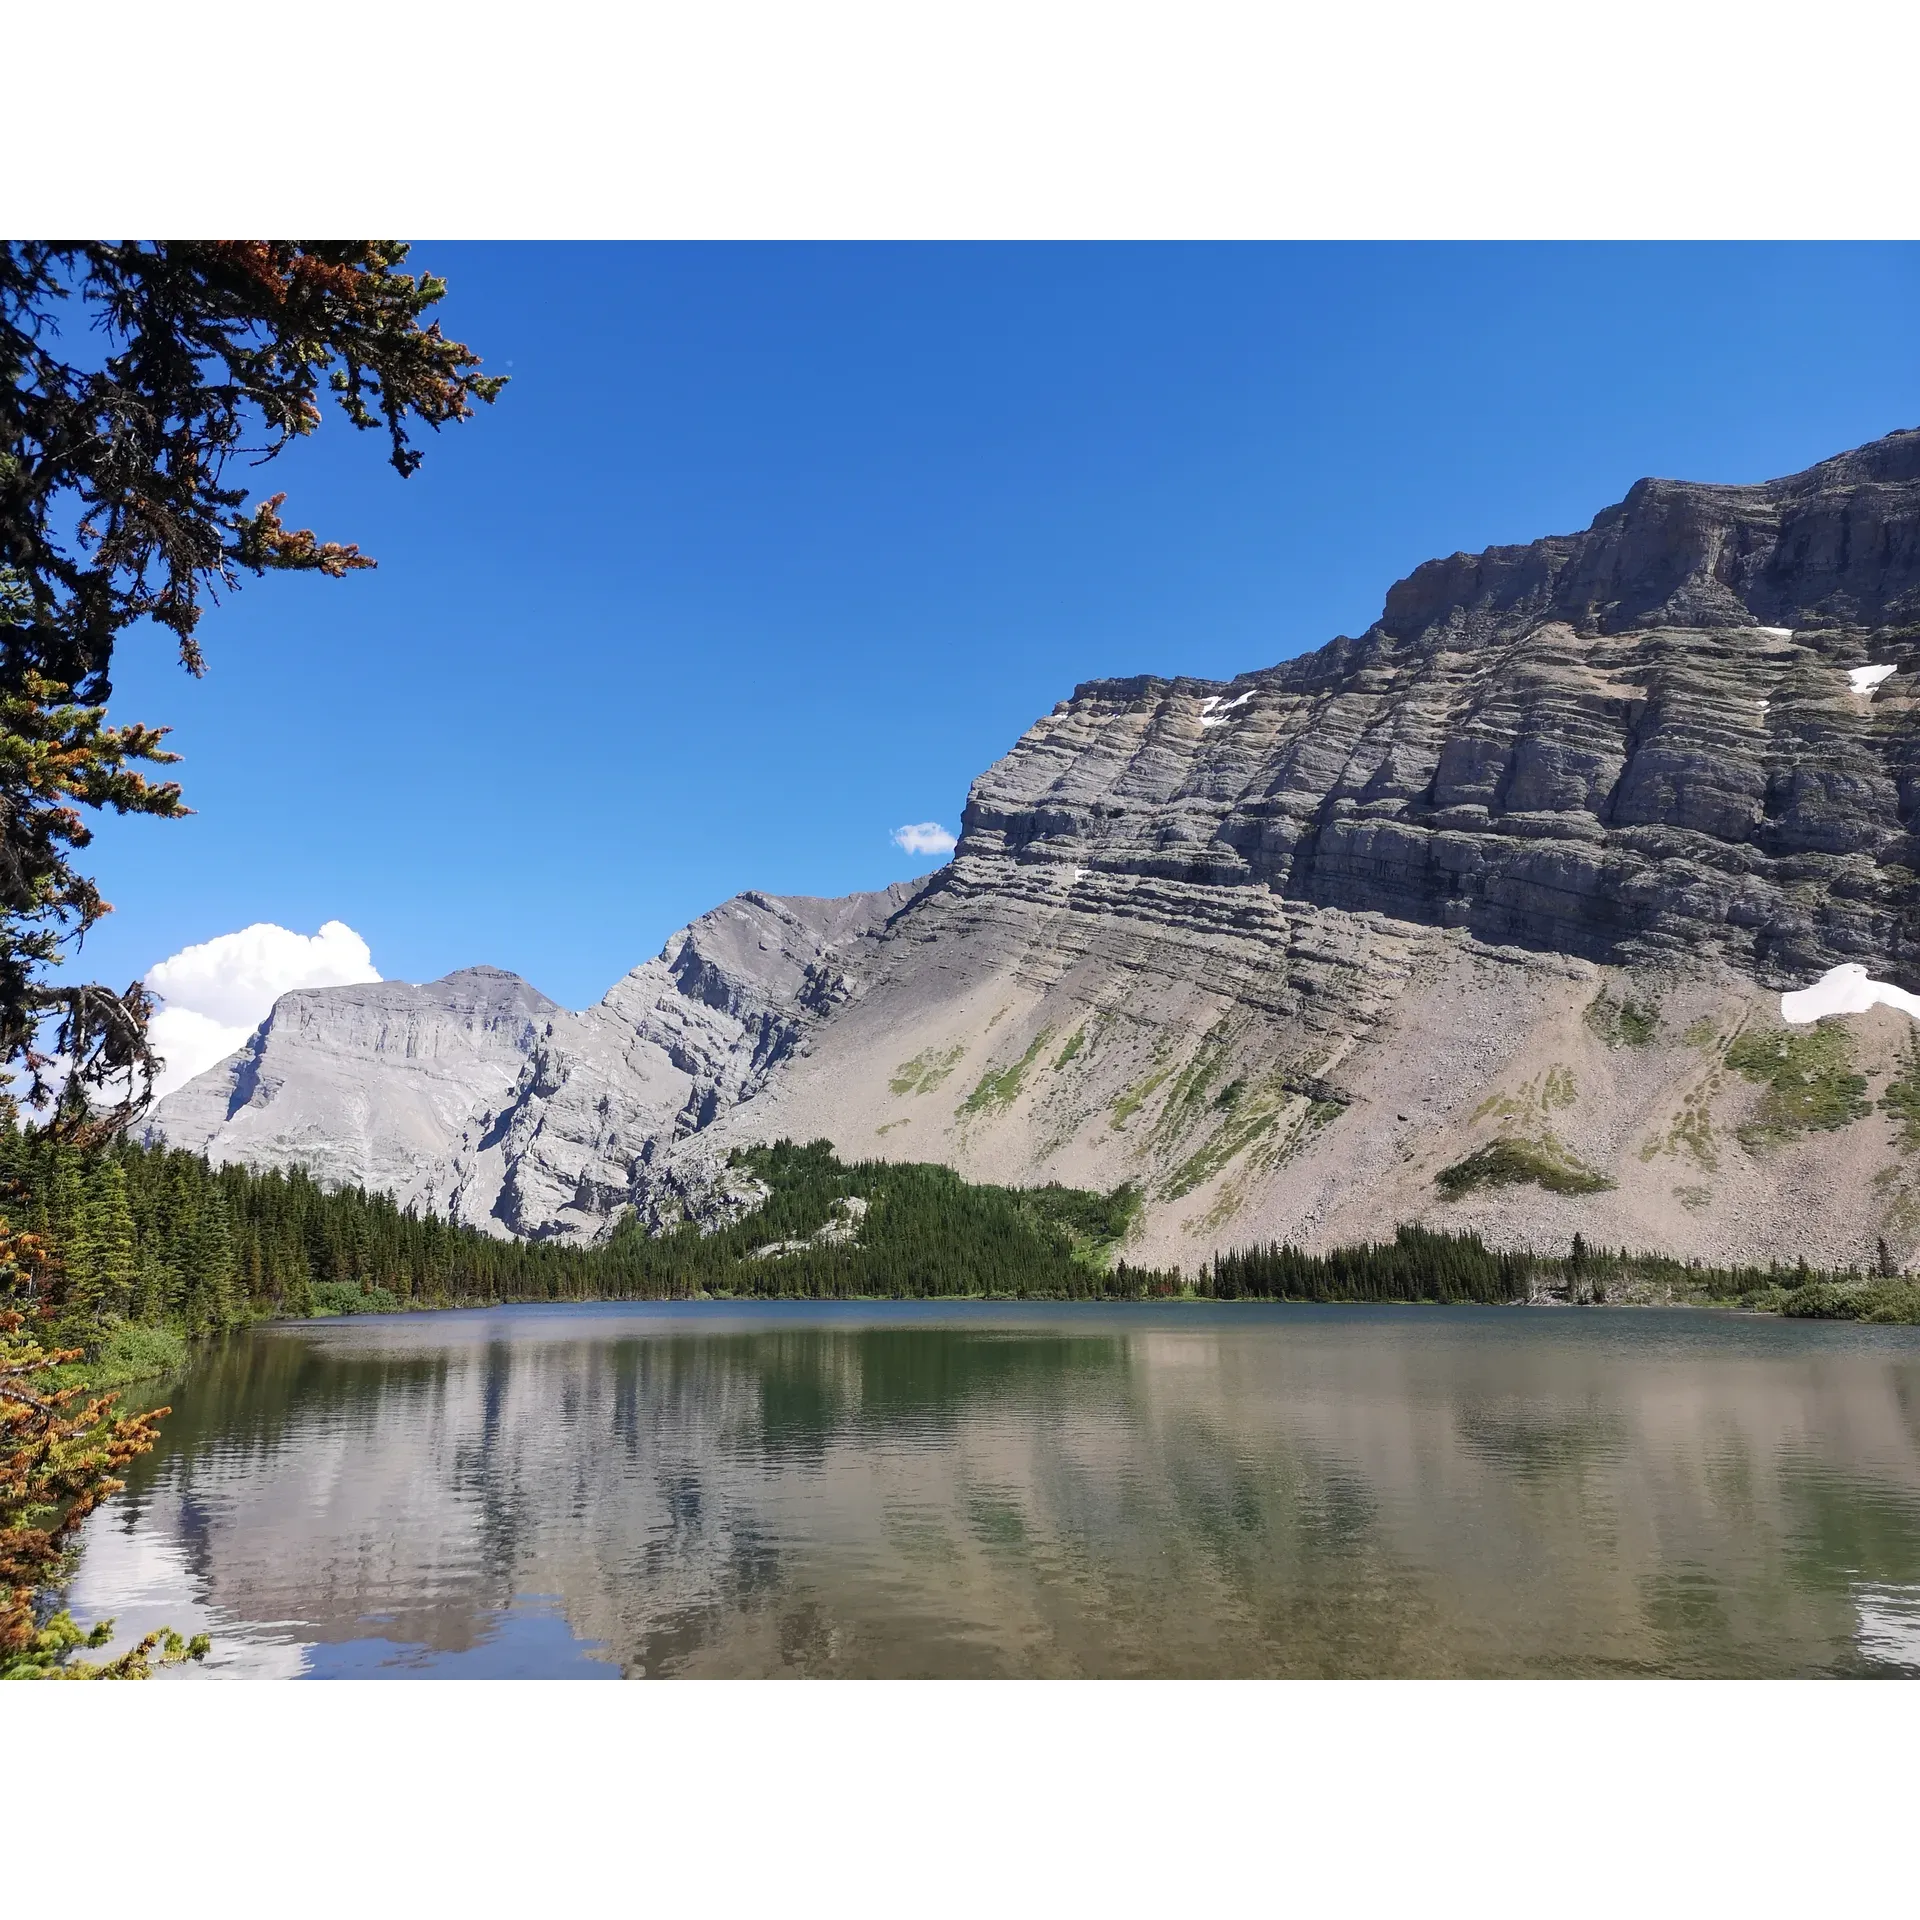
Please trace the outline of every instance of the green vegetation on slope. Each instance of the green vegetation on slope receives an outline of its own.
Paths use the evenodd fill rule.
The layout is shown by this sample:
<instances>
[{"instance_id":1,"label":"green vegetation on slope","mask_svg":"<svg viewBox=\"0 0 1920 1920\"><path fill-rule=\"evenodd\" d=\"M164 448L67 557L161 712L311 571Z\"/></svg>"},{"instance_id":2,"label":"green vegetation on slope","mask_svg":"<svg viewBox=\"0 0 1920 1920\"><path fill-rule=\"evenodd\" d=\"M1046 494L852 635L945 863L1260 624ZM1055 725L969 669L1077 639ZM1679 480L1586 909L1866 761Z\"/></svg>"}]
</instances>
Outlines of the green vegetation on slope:
<instances>
[{"instance_id":1,"label":"green vegetation on slope","mask_svg":"<svg viewBox=\"0 0 1920 1920\"><path fill-rule=\"evenodd\" d=\"M1010 1105L1019 1094L1024 1077L1051 1037L1050 1027L1039 1033L1019 1060L1003 1070L986 1072L957 1111L961 1116L972 1116L999 1106Z\"/></svg>"},{"instance_id":2,"label":"green vegetation on slope","mask_svg":"<svg viewBox=\"0 0 1920 1920\"><path fill-rule=\"evenodd\" d=\"M1880 1107L1900 1126L1902 1143L1909 1151L1920 1149L1920 1037L1909 1033L1903 1051L1900 1067L1889 1082L1880 1101Z\"/></svg>"},{"instance_id":3,"label":"green vegetation on slope","mask_svg":"<svg viewBox=\"0 0 1920 1920\"><path fill-rule=\"evenodd\" d=\"M1584 1164L1554 1141L1501 1138L1437 1173L1435 1183L1449 1199L1457 1199L1478 1188L1529 1183L1560 1194L1584 1194L1610 1190L1616 1183Z\"/></svg>"},{"instance_id":4,"label":"green vegetation on slope","mask_svg":"<svg viewBox=\"0 0 1920 1920\"><path fill-rule=\"evenodd\" d=\"M1585 1017L1589 1028L1599 1036L1609 1048L1649 1046L1657 1038L1659 1027L1658 1009L1651 1004L1603 993L1588 1006Z\"/></svg>"},{"instance_id":5,"label":"green vegetation on slope","mask_svg":"<svg viewBox=\"0 0 1920 1920\"><path fill-rule=\"evenodd\" d=\"M1852 1040L1842 1025L1823 1023L1807 1028L1742 1033L1727 1050L1727 1065L1766 1090L1751 1120L1738 1130L1738 1137L1749 1149L1781 1144L1810 1131L1836 1130L1868 1115L1867 1080L1855 1071Z\"/></svg>"},{"instance_id":6,"label":"green vegetation on slope","mask_svg":"<svg viewBox=\"0 0 1920 1920\"><path fill-rule=\"evenodd\" d=\"M1124 1130L1127 1123L1171 1075L1173 1068L1169 1065L1152 1073L1132 1088L1124 1091L1112 1102L1110 1124L1115 1131Z\"/></svg>"},{"instance_id":7,"label":"green vegetation on slope","mask_svg":"<svg viewBox=\"0 0 1920 1920\"><path fill-rule=\"evenodd\" d=\"M956 1045L944 1051L930 1048L897 1067L889 1083L891 1091L897 1095L926 1094L933 1092L950 1076L965 1052L964 1045Z\"/></svg>"}]
</instances>

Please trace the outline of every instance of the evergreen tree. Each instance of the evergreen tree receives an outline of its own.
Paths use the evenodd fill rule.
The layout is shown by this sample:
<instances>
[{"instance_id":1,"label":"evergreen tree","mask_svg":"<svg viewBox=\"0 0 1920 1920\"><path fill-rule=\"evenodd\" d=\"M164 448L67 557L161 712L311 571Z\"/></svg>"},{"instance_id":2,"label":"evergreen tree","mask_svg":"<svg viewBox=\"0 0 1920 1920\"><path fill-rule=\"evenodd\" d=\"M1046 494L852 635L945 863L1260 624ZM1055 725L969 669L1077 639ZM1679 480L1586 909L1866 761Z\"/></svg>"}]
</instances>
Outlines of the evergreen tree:
<instances>
[{"instance_id":1,"label":"evergreen tree","mask_svg":"<svg viewBox=\"0 0 1920 1920\"><path fill-rule=\"evenodd\" d=\"M168 1319L172 1303L180 1294L178 1276L162 1260L155 1249L146 1246L139 1254L133 1315L143 1324L160 1325Z\"/></svg>"},{"instance_id":2,"label":"evergreen tree","mask_svg":"<svg viewBox=\"0 0 1920 1920\"><path fill-rule=\"evenodd\" d=\"M205 1655L204 1636L189 1644L167 1629L157 1630L116 1660L96 1665L73 1656L105 1646L112 1636L111 1620L83 1634L57 1600L59 1587L70 1572L74 1539L87 1516L122 1485L116 1471L153 1447L164 1409L119 1419L112 1394L92 1396L54 1384L56 1366L78 1357L78 1350L42 1344L34 1323L46 1318L48 1248L0 1219L0 1678L145 1678L157 1656L163 1663Z\"/></svg>"},{"instance_id":3,"label":"evergreen tree","mask_svg":"<svg viewBox=\"0 0 1920 1920\"><path fill-rule=\"evenodd\" d=\"M435 428L465 420L504 383L478 374L478 357L426 321L445 284L399 271L409 249L396 242L173 241L0 241L0 706L0 1062L28 1083L28 1103L75 1141L98 1142L122 1130L149 1098L154 1061L145 1035L152 1004L142 987L57 986L49 974L109 908L72 858L91 841L83 810L179 817L185 810L177 784L149 780L137 766L171 763L160 728L106 726L112 655L122 632L145 621L171 632L189 673L205 671L197 633L204 598L252 573L305 570L336 578L374 564L356 548L284 524L281 494L253 502L226 478L236 456L256 466L320 426L329 392L355 427L384 428L393 467L405 478L422 460L407 437L415 421Z\"/></svg>"},{"instance_id":4,"label":"evergreen tree","mask_svg":"<svg viewBox=\"0 0 1920 1920\"><path fill-rule=\"evenodd\" d=\"M95 1316L118 1320L131 1314L138 1271L137 1243L123 1166L117 1158L103 1155L88 1168L69 1254L76 1267L85 1260L88 1311Z\"/></svg>"},{"instance_id":5,"label":"evergreen tree","mask_svg":"<svg viewBox=\"0 0 1920 1920\"><path fill-rule=\"evenodd\" d=\"M234 1266L231 1231L225 1199L217 1186L208 1185L193 1226L187 1262L185 1317L190 1332L200 1337L224 1331L237 1321L234 1293Z\"/></svg>"}]
</instances>

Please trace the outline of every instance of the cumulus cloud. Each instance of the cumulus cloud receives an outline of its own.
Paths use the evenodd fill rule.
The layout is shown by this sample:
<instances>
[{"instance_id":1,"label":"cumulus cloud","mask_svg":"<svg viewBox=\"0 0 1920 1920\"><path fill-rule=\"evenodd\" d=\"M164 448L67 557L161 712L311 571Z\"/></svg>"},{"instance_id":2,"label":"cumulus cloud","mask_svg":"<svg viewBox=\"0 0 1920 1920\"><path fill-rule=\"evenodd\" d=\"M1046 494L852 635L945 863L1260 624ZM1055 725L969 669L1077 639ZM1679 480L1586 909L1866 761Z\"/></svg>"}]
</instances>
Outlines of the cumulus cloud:
<instances>
[{"instance_id":1,"label":"cumulus cloud","mask_svg":"<svg viewBox=\"0 0 1920 1920\"><path fill-rule=\"evenodd\" d=\"M901 826L895 829L891 837L897 847L913 856L945 855L953 851L957 843L955 837L938 823L929 821Z\"/></svg>"},{"instance_id":2,"label":"cumulus cloud","mask_svg":"<svg viewBox=\"0 0 1920 1920\"><path fill-rule=\"evenodd\" d=\"M302 935L271 923L260 923L184 949L150 969L144 983L164 1003L150 1025L151 1044L166 1063L155 1084L158 1096L170 1092L243 1045L283 993L297 989L378 981L366 941L345 923L333 919L312 935Z\"/></svg>"},{"instance_id":3,"label":"cumulus cloud","mask_svg":"<svg viewBox=\"0 0 1920 1920\"><path fill-rule=\"evenodd\" d=\"M250 1035L252 1028L224 1026L188 1009L161 1008L151 1019L148 1030L150 1045L163 1064L154 1081L155 1097L163 1097L237 1049Z\"/></svg>"}]
</instances>

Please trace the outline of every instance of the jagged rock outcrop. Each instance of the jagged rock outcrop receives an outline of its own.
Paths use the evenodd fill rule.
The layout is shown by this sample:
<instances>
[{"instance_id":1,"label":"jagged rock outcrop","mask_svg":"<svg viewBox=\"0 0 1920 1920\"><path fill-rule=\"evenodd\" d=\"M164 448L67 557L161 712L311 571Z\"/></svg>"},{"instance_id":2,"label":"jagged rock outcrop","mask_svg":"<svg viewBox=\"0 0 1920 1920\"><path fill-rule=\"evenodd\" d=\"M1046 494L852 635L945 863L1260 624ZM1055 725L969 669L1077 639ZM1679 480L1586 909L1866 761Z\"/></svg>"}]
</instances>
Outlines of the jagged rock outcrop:
<instances>
[{"instance_id":1,"label":"jagged rock outcrop","mask_svg":"<svg viewBox=\"0 0 1920 1920\"><path fill-rule=\"evenodd\" d=\"M846 999L872 939L920 890L902 884L836 901L746 893L707 914L669 941L660 956L629 973L594 1009L554 1019L531 1051L525 1073L507 1101L475 1118L456 1151L455 1216L525 1236L598 1238L625 1207L638 1204L653 1218L663 1212L650 1171L667 1148L754 1096L795 1049L807 1027Z\"/></svg>"},{"instance_id":2,"label":"jagged rock outcrop","mask_svg":"<svg viewBox=\"0 0 1920 1920\"><path fill-rule=\"evenodd\" d=\"M512 974L477 966L422 987L394 981L287 993L245 1047L155 1106L148 1136L254 1166L303 1164L328 1183L361 1185L464 1223L525 1237L598 1237L616 1212L643 1198L644 1172L660 1150L754 1093L794 1046L803 1022L843 999L860 944L918 891L906 885L841 900L783 899L749 892L701 917L583 1014L562 1009Z\"/></svg>"},{"instance_id":3,"label":"jagged rock outcrop","mask_svg":"<svg viewBox=\"0 0 1920 1920\"><path fill-rule=\"evenodd\" d=\"M1229 683L1145 676L1081 686L973 785L955 858L925 887L828 904L744 896L691 927L587 1014L548 1016L509 1094L483 1100L444 1160L433 1203L512 1232L595 1234L627 1203L655 1226L750 1205L729 1149L782 1134L831 1137L844 1153L944 1160L979 1178L1141 1184L1149 1200L1133 1256L1194 1262L1219 1242L1276 1235L1325 1244L1423 1217L1550 1245L1571 1233L1722 1257L1854 1258L1885 1236L1920 1254L1920 1202L1897 1109L1874 1104L1905 1073L1906 1020L1882 1009L1847 1028L1868 1093L1797 1129L1755 1119L1772 1095L1740 1064L1742 1037L1778 1027L1777 993L1847 959L1919 989L1920 433L1902 433L1764 487L1643 481L1583 533L1429 563L1395 586L1368 632ZM1521 1140L1565 1180L1447 1196L1434 1176L1495 1137ZM177 1138L175 1111L211 1112L200 1082L159 1110Z\"/></svg>"}]
</instances>

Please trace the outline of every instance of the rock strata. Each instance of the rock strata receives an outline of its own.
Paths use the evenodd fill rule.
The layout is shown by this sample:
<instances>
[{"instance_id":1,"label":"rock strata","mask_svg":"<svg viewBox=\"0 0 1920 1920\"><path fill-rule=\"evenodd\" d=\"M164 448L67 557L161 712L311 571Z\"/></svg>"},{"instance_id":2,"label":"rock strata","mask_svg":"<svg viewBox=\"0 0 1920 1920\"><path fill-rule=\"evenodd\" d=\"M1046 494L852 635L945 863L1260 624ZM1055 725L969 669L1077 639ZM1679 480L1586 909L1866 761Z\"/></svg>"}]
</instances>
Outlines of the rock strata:
<instances>
[{"instance_id":1,"label":"rock strata","mask_svg":"<svg viewBox=\"0 0 1920 1920\"><path fill-rule=\"evenodd\" d=\"M1429 563L1390 591L1382 618L1365 634L1230 683L1145 677L1084 684L974 786L959 855L1198 883L1466 929L1479 938L1625 964L1708 948L1766 980L1788 984L1843 960L1878 960L1920 986L1913 812L1920 793L1920 740L1913 723L1920 652L1920 432L1900 434L1785 480L1747 488L1644 481L1585 533ZM1898 669L1866 696L1853 692L1848 671L1872 663Z\"/></svg>"}]
</instances>

